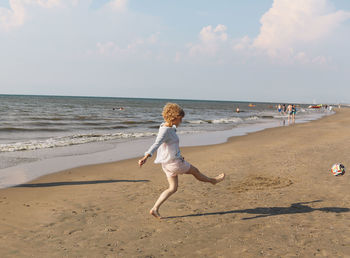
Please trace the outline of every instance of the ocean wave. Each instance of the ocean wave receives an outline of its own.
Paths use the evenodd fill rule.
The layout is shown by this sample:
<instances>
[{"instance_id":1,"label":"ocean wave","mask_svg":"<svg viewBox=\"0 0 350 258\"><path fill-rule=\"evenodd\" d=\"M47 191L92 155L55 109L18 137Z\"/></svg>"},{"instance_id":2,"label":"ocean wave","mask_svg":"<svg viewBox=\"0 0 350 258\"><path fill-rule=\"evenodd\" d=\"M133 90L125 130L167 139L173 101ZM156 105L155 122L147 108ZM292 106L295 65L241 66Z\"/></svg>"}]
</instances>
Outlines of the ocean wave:
<instances>
[{"instance_id":1,"label":"ocean wave","mask_svg":"<svg viewBox=\"0 0 350 258\"><path fill-rule=\"evenodd\" d=\"M51 117L53 116L45 117L31 117L31 116L26 119L35 121L39 120L50 121L57 121L66 120L66 118L62 116L58 117Z\"/></svg>"},{"instance_id":2,"label":"ocean wave","mask_svg":"<svg viewBox=\"0 0 350 258\"><path fill-rule=\"evenodd\" d=\"M185 122L191 124L197 125L195 124L235 124L242 123L245 121L257 120L261 118L257 116L252 116L250 117L245 118L235 117L221 118L210 120L189 120Z\"/></svg>"},{"instance_id":3,"label":"ocean wave","mask_svg":"<svg viewBox=\"0 0 350 258\"><path fill-rule=\"evenodd\" d=\"M36 127L55 126L69 126L70 124L71 123L63 122L52 122L54 121L48 122L39 121L31 122L23 121L22 124L24 126L31 127L29 126L33 127L38 126Z\"/></svg>"},{"instance_id":4,"label":"ocean wave","mask_svg":"<svg viewBox=\"0 0 350 258\"><path fill-rule=\"evenodd\" d=\"M33 140L24 142L20 142L5 144L0 144L0 152L10 152L30 150L44 149L49 148L62 147L82 144L94 142L98 142L111 140L124 139L128 139L146 137L155 136L156 133L149 132L139 133L133 132L135 133L125 133L103 134L80 134L63 137L51 138L44 140Z\"/></svg>"},{"instance_id":5,"label":"ocean wave","mask_svg":"<svg viewBox=\"0 0 350 258\"><path fill-rule=\"evenodd\" d=\"M254 121L262 119L272 119L277 117L271 115L265 114L267 115L254 115L247 117L233 117L221 118L210 120L199 120L201 119L195 120L190 120L186 121L186 123L193 124L235 124L243 123L246 121Z\"/></svg>"},{"instance_id":6,"label":"ocean wave","mask_svg":"<svg viewBox=\"0 0 350 258\"><path fill-rule=\"evenodd\" d=\"M65 131L65 129L57 128L29 128L11 127L5 127L1 128L0 126L0 132L35 132L60 132Z\"/></svg>"},{"instance_id":7,"label":"ocean wave","mask_svg":"<svg viewBox=\"0 0 350 258\"><path fill-rule=\"evenodd\" d=\"M252 121L261 119L257 116L253 116L245 118L246 121Z\"/></svg>"},{"instance_id":8,"label":"ocean wave","mask_svg":"<svg viewBox=\"0 0 350 258\"><path fill-rule=\"evenodd\" d=\"M229 118L224 118L216 119L212 120L212 123L215 124L221 124L238 123L242 123L243 121L243 119L238 117L233 117Z\"/></svg>"},{"instance_id":9,"label":"ocean wave","mask_svg":"<svg viewBox=\"0 0 350 258\"><path fill-rule=\"evenodd\" d=\"M121 124L130 125L148 124L160 123L160 121L149 120L145 121L136 121L130 120L128 121L124 121L120 122Z\"/></svg>"},{"instance_id":10,"label":"ocean wave","mask_svg":"<svg viewBox=\"0 0 350 258\"><path fill-rule=\"evenodd\" d=\"M211 120L189 120L187 121L186 122L186 123L193 124L204 124L211 123Z\"/></svg>"},{"instance_id":11,"label":"ocean wave","mask_svg":"<svg viewBox=\"0 0 350 258\"><path fill-rule=\"evenodd\" d=\"M261 118L266 119L272 119L275 117L272 115L262 115Z\"/></svg>"}]
</instances>

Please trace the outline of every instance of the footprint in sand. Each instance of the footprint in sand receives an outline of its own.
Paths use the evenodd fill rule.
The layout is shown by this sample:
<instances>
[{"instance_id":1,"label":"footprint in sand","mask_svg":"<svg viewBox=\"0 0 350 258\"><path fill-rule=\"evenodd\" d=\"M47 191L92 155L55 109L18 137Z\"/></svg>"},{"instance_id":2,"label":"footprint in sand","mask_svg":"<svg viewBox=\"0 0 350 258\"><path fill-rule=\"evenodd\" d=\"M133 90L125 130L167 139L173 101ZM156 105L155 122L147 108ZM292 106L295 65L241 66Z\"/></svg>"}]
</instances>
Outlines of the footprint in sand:
<instances>
[{"instance_id":1,"label":"footprint in sand","mask_svg":"<svg viewBox=\"0 0 350 258\"><path fill-rule=\"evenodd\" d=\"M65 235L71 235L78 232L82 232L84 230L82 229L68 229L63 232Z\"/></svg>"},{"instance_id":2,"label":"footprint in sand","mask_svg":"<svg viewBox=\"0 0 350 258\"><path fill-rule=\"evenodd\" d=\"M276 177L258 176L254 175L256 176L249 176L242 181L233 187L229 188L235 192L244 192L252 190L277 189L287 187L293 184L293 182L289 179L280 177Z\"/></svg>"},{"instance_id":3,"label":"footprint in sand","mask_svg":"<svg viewBox=\"0 0 350 258\"><path fill-rule=\"evenodd\" d=\"M114 232L118 230L115 228L110 227L106 227L104 230L107 232Z\"/></svg>"}]
</instances>

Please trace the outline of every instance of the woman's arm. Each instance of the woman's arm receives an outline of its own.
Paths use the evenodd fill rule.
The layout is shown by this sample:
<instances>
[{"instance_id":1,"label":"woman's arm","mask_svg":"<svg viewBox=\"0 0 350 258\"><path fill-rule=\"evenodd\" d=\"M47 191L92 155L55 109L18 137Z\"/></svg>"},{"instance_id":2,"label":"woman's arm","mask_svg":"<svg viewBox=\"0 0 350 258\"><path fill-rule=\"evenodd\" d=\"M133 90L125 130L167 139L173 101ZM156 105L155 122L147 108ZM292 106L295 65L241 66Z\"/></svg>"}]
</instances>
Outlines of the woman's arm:
<instances>
[{"instance_id":1,"label":"woman's arm","mask_svg":"<svg viewBox=\"0 0 350 258\"><path fill-rule=\"evenodd\" d=\"M145 164L149 156L150 158L150 155L148 154L143 157L143 158L138 161L138 163L140 167Z\"/></svg>"},{"instance_id":2,"label":"woman's arm","mask_svg":"<svg viewBox=\"0 0 350 258\"><path fill-rule=\"evenodd\" d=\"M147 159L153 155L154 153L166 139L167 135L167 128L161 127L158 134L156 139L154 143L149 149L150 150L146 151L145 155L141 160L140 158L139 163L138 161L140 167L144 164L146 163Z\"/></svg>"}]
</instances>

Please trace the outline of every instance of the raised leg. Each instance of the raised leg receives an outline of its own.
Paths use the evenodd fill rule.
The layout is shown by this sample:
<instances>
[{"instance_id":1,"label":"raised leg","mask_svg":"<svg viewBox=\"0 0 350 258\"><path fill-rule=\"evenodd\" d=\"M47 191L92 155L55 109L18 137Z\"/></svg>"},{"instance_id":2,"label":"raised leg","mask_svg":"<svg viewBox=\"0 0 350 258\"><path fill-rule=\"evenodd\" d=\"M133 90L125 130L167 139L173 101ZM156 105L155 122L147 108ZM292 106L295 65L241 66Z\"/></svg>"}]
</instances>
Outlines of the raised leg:
<instances>
[{"instance_id":1,"label":"raised leg","mask_svg":"<svg viewBox=\"0 0 350 258\"><path fill-rule=\"evenodd\" d=\"M220 182L225 178L225 174L223 173L213 178L208 177L200 172L197 168L191 165L190 170L186 173L192 175L198 180L204 182L208 182L214 185Z\"/></svg>"}]
</instances>

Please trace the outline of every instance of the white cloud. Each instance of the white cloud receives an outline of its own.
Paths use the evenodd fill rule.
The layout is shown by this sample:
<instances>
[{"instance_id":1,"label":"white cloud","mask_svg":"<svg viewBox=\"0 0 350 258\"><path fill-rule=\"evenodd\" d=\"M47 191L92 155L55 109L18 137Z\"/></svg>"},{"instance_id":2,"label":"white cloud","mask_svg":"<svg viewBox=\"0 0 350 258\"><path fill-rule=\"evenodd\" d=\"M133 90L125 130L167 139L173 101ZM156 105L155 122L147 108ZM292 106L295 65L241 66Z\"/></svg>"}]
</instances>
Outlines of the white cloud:
<instances>
[{"instance_id":1,"label":"white cloud","mask_svg":"<svg viewBox=\"0 0 350 258\"><path fill-rule=\"evenodd\" d=\"M42 7L47 8L51 8L59 6L63 5L62 4L62 0L26 0L25 2L33 4L36 4Z\"/></svg>"},{"instance_id":2,"label":"white cloud","mask_svg":"<svg viewBox=\"0 0 350 258\"><path fill-rule=\"evenodd\" d=\"M261 26L259 35L254 39L253 46L257 49L265 51L270 57L277 58L282 55L284 58L293 57L299 58L307 55L294 50L307 46L307 44L314 43L331 35L334 30L345 21L350 18L350 12L342 11L334 11L328 0L274 0L272 7L261 18Z\"/></svg>"},{"instance_id":3,"label":"white cloud","mask_svg":"<svg viewBox=\"0 0 350 258\"><path fill-rule=\"evenodd\" d=\"M101 55L108 56L121 55L125 55L138 54L143 57L150 56L152 52L148 49L157 43L159 33L155 33L146 38L138 38L130 42L124 47L123 47L112 41L102 42L98 42L96 45L96 52ZM89 53L93 53L90 50Z\"/></svg>"},{"instance_id":4,"label":"white cloud","mask_svg":"<svg viewBox=\"0 0 350 258\"><path fill-rule=\"evenodd\" d=\"M245 50L251 48L252 42L252 38L251 40L248 36L244 36L244 37L235 41L234 41L233 45L233 49L237 51L240 51Z\"/></svg>"},{"instance_id":5,"label":"white cloud","mask_svg":"<svg viewBox=\"0 0 350 258\"><path fill-rule=\"evenodd\" d=\"M22 1L18 0L11 0L9 1L10 9L6 8L0 7L0 27L3 29L8 30L14 27L15 27L19 26L23 24L25 19L26 19L26 12L24 7Z\"/></svg>"},{"instance_id":6,"label":"white cloud","mask_svg":"<svg viewBox=\"0 0 350 258\"><path fill-rule=\"evenodd\" d=\"M127 9L128 0L113 0L109 2L105 5L105 7L114 11L120 12L122 11L126 11Z\"/></svg>"},{"instance_id":7,"label":"white cloud","mask_svg":"<svg viewBox=\"0 0 350 258\"><path fill-rule=\"evenodd\" d=\"M228 39L228 35L226 32L227 28L225 25L219 24L214 29L211 25L204 27L203 27L199 34L199 41L196 45L191 43L188 45L189 51L189 56L204 55L213 56L219 51L221 47Z\"/></svg>"},{"instance_id":8,"label":"white cloud","mask_svg":"<svg viewBox=\"0 0 350 258\"><path fill-rule=\"evenodd\" d=\"M329 43L332 39L336 37L336 29L340 27L344 22L350 19L350 12L334 9L329 0L274 0L272 6L261 18L261 25L259 34L255 37L251 37L245 36L241 38L234 39L227 34L227 26L220 24L215 27L209 25L201 29L198 42L187 44L188 54L177 52L175 56L175 63L190 57L209 57L230 62L237 59L246 60L261 59L266 60L267 56L272 63L286 64L321 65L330 65L331 59L324 50L319 46L321 41L325 45Z\"/></svg>"},{"instance_id":9,"label":"white cloud","mask_svg":"<svg viewBox=\"0 0 350 258\"><path fill-rule=\"evenodd\" d=\"M119 50L119 48L114 42L110 41L102 43L100 42L99 42L96 44L97 50L98 53L102 55L110 54L115 52Z\"/></svg>"},{"instance_id":10,"label":"white cloud","mask_svg":"<svg viewBox=\"0 0 350 258\"><path fill-rule=\"evenodd\" d=\"M182 53L178 51L175 53L175 56L174 61L176 62L180 62L182 58Z\"/></svg>"},{"instance_id":11,"label":"white cloud","mask_svg":"<svg viewBox=\"0 0 350 258\"><path fill-rule=\"evenodd\" d=\"M23 25L28 18L28 7L34 6L38 6L44 8L53 8L62 5L62 0L9 0L9 4L10 8L0 7L0 28L7 30Z\"/></svg>"},{"instance_id":12,"label":"white cloud","mask_svg":"<svg viewBox=\"0 0 350 258\"><path fill-rule=\"evenodd\" d=\"M319 56L315 57L310 61L315 64L324 65L328 63L328 60L323 56Z\"/></svg>"}]
</instances>

